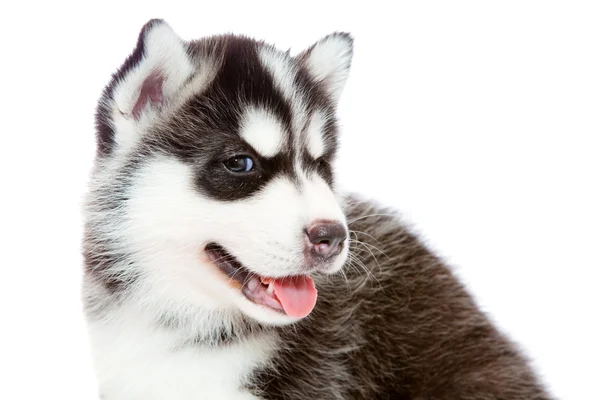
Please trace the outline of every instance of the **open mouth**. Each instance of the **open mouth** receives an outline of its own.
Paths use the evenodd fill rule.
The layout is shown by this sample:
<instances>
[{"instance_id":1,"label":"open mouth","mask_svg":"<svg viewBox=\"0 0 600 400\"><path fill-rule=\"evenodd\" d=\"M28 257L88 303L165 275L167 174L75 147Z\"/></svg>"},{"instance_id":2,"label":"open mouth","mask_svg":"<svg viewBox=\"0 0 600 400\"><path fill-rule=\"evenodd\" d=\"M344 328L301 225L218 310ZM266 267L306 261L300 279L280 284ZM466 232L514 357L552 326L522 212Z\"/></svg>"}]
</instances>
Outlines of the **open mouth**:
<instances>
[{"instance_id":1,"label":"open mouth","mask_svg":"<svg viewBox=\"0 0 600 400\"><path fill-rule=\"evenodd\" d=\"M306 317L312 310L316 304L317 292L311 277L306 275L300 275L275 278L261 276L244 267L237 259L221 246L215 243L210 243L205 247L205 251L211 261L225 274L231 279L241 284L241 293L249 300L255 303L292 317L301 318Z\"/></svg>"}]
</instances>

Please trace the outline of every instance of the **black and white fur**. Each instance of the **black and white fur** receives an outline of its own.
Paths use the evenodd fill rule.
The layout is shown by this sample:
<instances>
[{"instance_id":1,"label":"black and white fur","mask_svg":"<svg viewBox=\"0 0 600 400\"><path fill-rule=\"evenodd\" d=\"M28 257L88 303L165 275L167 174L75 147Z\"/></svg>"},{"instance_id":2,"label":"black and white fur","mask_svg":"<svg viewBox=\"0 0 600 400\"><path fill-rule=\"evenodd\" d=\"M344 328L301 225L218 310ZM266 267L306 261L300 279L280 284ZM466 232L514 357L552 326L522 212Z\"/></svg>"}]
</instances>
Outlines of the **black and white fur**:
<instances>
[{"instance_id":1,"label":"black and white fur","mask_svg":"<svg viewBox=\"0 0 600 400\"><path fill-rule=\"evenodd\" d=\"M394 212L337 192L332 166L338 143L335 110L351 65L352 38L346 33L331 34L296 56L246 37L223 35L184 43L163 20L152 20L143 27L137 46L105 89L97 110L98 151L85 207L85 273L83 293L100 392L104 400L212 399L550 399L518 349L490 323L444 264L405 228ZM249 270L264 276L313 275L319 294L316 307L308 317L299 320L252 303L204 254L206 244L217 241ZM349 235L343 250L326 264L314 264L304 250L304 228L317 220L336 221L348 227ZM223 160L241 153L253 156L257 172L239 177L223 168Z\"/></svg>"}]
</instances>

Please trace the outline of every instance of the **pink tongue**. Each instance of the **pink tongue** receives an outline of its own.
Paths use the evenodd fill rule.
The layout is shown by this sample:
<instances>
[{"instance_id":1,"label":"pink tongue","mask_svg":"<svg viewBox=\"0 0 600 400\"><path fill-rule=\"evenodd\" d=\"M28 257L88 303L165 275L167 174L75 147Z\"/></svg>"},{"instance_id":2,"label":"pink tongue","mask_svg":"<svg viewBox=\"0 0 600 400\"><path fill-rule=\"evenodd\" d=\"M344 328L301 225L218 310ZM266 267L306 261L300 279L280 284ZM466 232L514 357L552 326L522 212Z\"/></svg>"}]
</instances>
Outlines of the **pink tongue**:
<instances>
[{"instance_id":1,"label":"pink tongue","mask_svg":"<svg viewBox=\"0 0 600 400\"><path fill-rule=\"evenodd\" d=\"M293 317L301 318L307 316L313 309L316 303L317 295L317 291L311 278L307 276L297 276L273 280L274 292L277 298L281 304L286 314Z\"/></svg>"}]
</instances>

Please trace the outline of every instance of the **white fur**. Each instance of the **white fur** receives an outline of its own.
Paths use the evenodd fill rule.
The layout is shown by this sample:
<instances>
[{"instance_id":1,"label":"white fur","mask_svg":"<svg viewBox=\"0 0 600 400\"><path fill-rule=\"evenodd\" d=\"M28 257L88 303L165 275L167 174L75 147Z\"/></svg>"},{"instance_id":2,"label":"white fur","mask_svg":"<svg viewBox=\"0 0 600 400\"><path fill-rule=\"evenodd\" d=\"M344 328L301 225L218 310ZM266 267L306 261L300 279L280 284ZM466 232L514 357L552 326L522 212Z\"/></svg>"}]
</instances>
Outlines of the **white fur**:
<instances>
[{"instance_id":1,"label":"white fur","mask_svg":"<svg viewBox=\"0 0 600 400\"><path fill-rule=\"evenodd\" d=\"M323 155L325 148L325 144L323 138L323 129L327 120L325 116L322 111L317 111L312 115L307 131L306 142L307 148L312 157L316 159Z\"/></svg>"},{"instance_id":2,"label":"white fur","mask_svg":"<svg viewBox=\"0 0 600 400\"><path fill-rule=\"evenodd\" d=\"M163 97L167 103L195 70L187 55L185 47L182 41L165 22L154 25L144 37L145 53L142 61L117 84L114 93L114 103L112 107L112 114L117 133L116 140L120 148L130 147L136 142L144 128L153 122L159 110L147 103L138 120L132 117L132 111L139 97L141 88L145 80L153 73L159 73L164 79L162 87Z\"/></svg>"},{"instance_id":3,"label":"white fur","mask_svg":"<svg viewBox=\"0 0 600 400\"><path fill-rule=\"evenodd\" d=\"M249 144L258 152L265 157L273 157L278 153L284 141L285 135L285 131L283 126L276 116L264 109L254 107L246 108L240 132L243 139Z\"/></svg>"},{"instance_id":4,"label":"white fur","mask_svg":"<svg viewBox=\"0 0 600 400\"><path fill-rule=\"evenodd\" d=\"M203 347L196 345L186 345L187 338L178 331L172 331L167 328L158 328L143 310L125 306L112 312L110 320L98 321L91 321L89 327L93 342L95 367L104 400L156 400L175 399L179 400L222 399L243 400L258 399L242 387L250 377L253 369L267 362L270 354L276 344L274 337L266 334L221 347Z\"/></svg>"},{"instance_id":5,"label":"white fur","mask_svg":"<svg viewBox=\"0 0 600 400\"><path fill-rule=\"evenodd\" d=\"M337 103L341 95L342 90L346 82L352 57L352 41L347 37L340 35L333 34L326 37L316 43L314 47L310 50L306 59L305 63L314 78L324 84L334 102Z\"/></svg>"}]
</instances>

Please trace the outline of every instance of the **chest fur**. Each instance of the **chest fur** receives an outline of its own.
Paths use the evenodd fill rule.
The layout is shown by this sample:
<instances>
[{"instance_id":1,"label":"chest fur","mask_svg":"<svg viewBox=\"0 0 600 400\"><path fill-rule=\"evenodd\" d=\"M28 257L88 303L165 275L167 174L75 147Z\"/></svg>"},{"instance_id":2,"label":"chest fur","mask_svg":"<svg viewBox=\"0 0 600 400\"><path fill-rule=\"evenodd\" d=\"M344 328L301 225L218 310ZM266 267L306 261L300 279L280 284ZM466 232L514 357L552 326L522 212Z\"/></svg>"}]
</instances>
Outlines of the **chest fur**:
<instances>
[{"instance_id":1,"label":"chest fur","mask_svg":"<svg viewBox=\"0 0 600 400\"><path fill-rule=\"evenodd\" d=\"M163 400L238 399L242 400L257 399L245 388L256 368L267 363L274 348L275 339L269 335L256 336L231 344L220 346L204 346L187 344L171 332L152 331L130 324L118 326L93 324L91 330L98 381L103 400Z\"/></svg>"}]
</instances>

